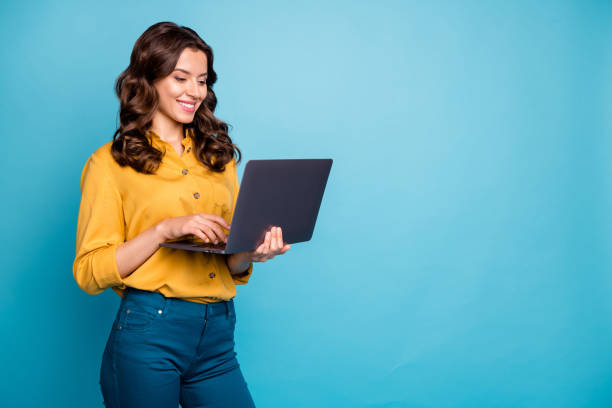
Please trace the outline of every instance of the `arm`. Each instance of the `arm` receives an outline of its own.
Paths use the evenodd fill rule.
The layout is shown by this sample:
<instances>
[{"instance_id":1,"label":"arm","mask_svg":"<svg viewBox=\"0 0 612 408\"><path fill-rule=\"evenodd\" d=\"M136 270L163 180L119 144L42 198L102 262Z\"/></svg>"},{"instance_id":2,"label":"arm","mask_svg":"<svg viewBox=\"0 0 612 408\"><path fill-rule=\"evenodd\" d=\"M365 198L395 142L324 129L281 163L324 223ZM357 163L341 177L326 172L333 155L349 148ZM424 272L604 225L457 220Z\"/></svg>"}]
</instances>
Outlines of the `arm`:
<instances>
[{"instance_id":1,"label":"arm","mask_svg":"<svg viewBox=\"0 0 612 408\"><path fill-rule=\"evenodd\" d=\"M125 230L121 196L109 175L109 171L101 160L92 155L87 161L81 175L81 201L79 211L77 230L77 242L75 258L73 265L73 275L79 287L89 294L97 294L109 287L125 285L123 280L141 265L159 248L159 244L165 241L165 225L163 221L143 231L130 240L124 242Z\"/></svg>"},{"instance_id":2,"label":"arm","mask_svg":"<svg viewBox=\"0 0 612 408\"><path fill-rule=\"evenodd\" d=\"M231 273L234 277L239 278L243 278L252 271L252 263L249 259L246 252L231 254L226 257L226 262Z\"/></svg>"},{"instance_id":3,"label":"arm","mask_svg":"<svg viewBox=\"0 0 612 408\"><path fill-rule=\"evenodd\" d=\"M97 294L109 287L125 285L116 264L116 252L120 244L124 242L125 231L121 196L109 176L109 172L104 162L95 154L89 157L82 170L80 187L81 195L77 226L75 258L73 264L73 275L79 287L89 294Z\"/></svg>"},{"instance_id":4,"label":"arm","mask_svg":"<svg viewBox=\"0 0 612 408\"><path fill-rule=\"evenodd\" d=\"M128 276L148 259L158 249L160 244L165 241L163 230L163 221L143 231L130 240L119 245L116 251L116 258L117 268L120 276L124 278Z\"/></svg>"}]
</instances>

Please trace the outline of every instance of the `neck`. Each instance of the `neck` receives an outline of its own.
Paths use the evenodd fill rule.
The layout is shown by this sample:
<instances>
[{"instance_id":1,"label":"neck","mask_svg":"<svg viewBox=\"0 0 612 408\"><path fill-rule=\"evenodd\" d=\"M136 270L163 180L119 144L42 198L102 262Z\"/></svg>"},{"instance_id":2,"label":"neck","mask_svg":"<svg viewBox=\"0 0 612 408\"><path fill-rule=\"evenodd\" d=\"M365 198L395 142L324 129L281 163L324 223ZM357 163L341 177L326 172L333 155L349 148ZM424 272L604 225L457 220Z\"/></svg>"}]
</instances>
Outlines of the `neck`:
<instances>
[{"instance_id":1,"label":"neck","mask_svg":"<svg viewBox=\"0 0 612 408\"><path fill-rule=\"evenodd\" d=\"M158 113L153 118L151 129L152 130L159 135L162 140L169 143L176 143L182 141L184 137L183 130L183 124L172 119L162 114Z\"/></svg>"}]
</instances>

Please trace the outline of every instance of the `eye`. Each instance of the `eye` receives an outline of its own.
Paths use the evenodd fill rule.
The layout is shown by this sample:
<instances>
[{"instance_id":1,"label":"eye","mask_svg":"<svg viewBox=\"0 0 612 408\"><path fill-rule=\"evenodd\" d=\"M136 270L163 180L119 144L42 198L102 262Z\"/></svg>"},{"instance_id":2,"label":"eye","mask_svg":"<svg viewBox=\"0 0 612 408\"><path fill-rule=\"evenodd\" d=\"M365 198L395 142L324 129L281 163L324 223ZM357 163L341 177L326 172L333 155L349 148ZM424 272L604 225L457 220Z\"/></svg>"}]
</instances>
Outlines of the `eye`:
<instances>
[{"instance_id":1,"label":"eye","mask_svg":"<svg viewBox=\"0 0 612 408\"><path fill-rule=\"evenodd\" d=\"M186 78L176 77L175 78L176 80L180 82L180 81L184 81L185 79Z\"/></svg>"},{"instance_id":2,"label":"eye","mask_svg":"<svg viewBox=\"0 0 612 408\"><path fill-rule=\"evenodd\" d=\"M201 86L202 85L206 85L206 81L200 81Z\"/></svg>"}]
</instances>

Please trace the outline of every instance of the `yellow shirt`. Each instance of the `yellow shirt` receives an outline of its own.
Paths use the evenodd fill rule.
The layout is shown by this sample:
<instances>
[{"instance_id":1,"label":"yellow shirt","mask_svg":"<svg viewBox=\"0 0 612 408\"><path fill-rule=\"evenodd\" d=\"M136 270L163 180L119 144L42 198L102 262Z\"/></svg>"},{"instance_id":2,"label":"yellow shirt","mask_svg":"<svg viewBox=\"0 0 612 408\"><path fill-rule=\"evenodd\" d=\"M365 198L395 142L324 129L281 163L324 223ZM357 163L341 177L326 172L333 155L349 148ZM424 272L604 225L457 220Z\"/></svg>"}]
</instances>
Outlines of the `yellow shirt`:
<instances>
[{"instance_id":1,"label":"yellow shirt","mask_svg":"<svg viewBox=\"0 0 612 408\"><path fill-rule=\"evenodd\" d=\"M156 174L147 175L136 171L129 166L121 167L113 159L110 149L112 141L102 145L87 160L81 174L81 199L78 217L73 275L79 287L89 294L98 294L110 287L122 297L127 287L159 292L166 297L175 297L200 303L209 303L232 299L236 294L235 284L246 284L252 275L253 264L241 275L231 275L225 260L226 255L159 247L145 262L124 279L118 273L115 255L117 246L164 219L202 212L220 215L231 224L239 187L235 159L226 165L224 172L218 173L210 170L197 160L190 132L186 132L183 141L184 151L181 157L169 143L163 141L156 133L151 132L151 144L165 153Z\"/></svg>"}]
</instances>

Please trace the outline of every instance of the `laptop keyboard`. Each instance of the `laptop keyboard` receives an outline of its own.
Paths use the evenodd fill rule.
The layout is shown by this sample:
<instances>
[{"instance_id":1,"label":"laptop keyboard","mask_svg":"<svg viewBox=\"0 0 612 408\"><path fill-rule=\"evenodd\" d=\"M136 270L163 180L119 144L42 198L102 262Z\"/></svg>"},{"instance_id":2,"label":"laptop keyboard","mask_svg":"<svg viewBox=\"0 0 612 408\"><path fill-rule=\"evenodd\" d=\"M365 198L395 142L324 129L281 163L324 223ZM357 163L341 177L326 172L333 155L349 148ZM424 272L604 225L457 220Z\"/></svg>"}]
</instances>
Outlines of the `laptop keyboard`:
<instances>
[{"instance_id":1,"label":"laptop keyboard","mask_svg":"<svg viewBox=\"0 0 612 408\"><path fill-rule=\"evenodd\" d=\"M192 246L201 248L220 249L225 249L226 245L225 243L214 244L214 243L194 242L189 242Z\"/></svg>"},{"instance_id":2,"label":"laptop keyboard","mask_svg":"<svg viewBox=\"0 0 612 408\"><path fill-rule=\"evenodd\" d=\"M226 243L222 242L218 244L201 242L202 241L197 241L193 239L181 239L183 240L171 241L174 243L188 244L192 246L193 247L222 250L226 248Z\"/></svg>"}]
</instances>

